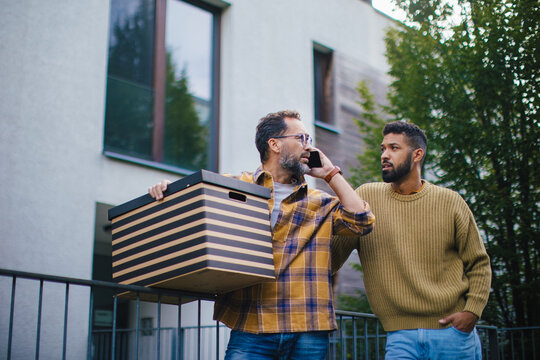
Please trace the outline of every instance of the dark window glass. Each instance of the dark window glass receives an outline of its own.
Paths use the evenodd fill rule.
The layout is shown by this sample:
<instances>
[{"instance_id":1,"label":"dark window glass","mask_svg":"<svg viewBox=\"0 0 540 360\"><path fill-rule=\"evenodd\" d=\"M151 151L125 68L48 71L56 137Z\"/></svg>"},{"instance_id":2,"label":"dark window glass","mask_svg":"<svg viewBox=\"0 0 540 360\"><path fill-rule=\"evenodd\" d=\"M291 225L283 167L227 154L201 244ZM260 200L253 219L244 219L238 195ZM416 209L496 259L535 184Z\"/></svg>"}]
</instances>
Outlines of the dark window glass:
<instances>
[{"instance_id":1,"label":"dark window glass","mask_svg":"<svg viewBox=\"0 0 540 360\"><path fill-rule=\"evenodd\" d=\"M329 123L333 122L332 112L333 108L332 77L332 53L329 49L324 51L314 48L313 52L314 66L314 96L315 116L315 120L320 122Z\"/></svg>"},{"instance_id":2,"label":"dark window glass","mask_svg":"<svg viewBox=\"0 0 540 360\"><path fill-rule=\"evenodd\" d=\"M215 85L214 67L216 54L214 33L217 15L207 7L203 8L177 0L111 0L109 59L105 129L105 151L166 165L188 172L204 168L216 171L216 118L214 93Z\"/></svg>"}]
</instances>

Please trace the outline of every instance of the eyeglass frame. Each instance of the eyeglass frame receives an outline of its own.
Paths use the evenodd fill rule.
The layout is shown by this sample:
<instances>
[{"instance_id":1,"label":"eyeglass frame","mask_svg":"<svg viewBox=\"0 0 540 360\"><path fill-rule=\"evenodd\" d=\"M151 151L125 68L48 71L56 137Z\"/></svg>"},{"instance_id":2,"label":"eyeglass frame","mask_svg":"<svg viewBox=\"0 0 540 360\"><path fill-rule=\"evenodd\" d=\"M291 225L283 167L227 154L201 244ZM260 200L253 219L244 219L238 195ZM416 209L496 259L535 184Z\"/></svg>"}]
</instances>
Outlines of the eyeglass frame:
<instances>
[{"instance_id":1,"label":"eyeglass frame","mask_svg":"<svg viewBox=\"0 0 540 360\"><path fill-rule=\"evenodd\" d=\"M306 146L309 143L311 146L313 142L313 138L308 134L302 134L304 133L300 134L294 134L277 136L270 137L275 139L280 138L286 138L293 137L301 141L302 146Z\"/></svg>"}]
</instances>

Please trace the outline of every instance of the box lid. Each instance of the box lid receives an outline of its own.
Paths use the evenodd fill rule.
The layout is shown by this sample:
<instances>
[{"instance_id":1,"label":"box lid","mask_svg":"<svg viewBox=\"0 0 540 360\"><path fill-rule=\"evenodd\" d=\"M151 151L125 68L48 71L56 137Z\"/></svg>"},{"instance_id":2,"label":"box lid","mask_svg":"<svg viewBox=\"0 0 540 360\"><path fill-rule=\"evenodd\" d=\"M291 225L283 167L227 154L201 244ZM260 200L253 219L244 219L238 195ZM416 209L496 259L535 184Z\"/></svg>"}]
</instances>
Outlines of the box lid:
<instances>
[{"instance_id":1,"label":"box lid","mask_svg":"<svg viewBox=\"0 0 540 360\"><path fill-rule=\"evenodd\" d=\"M266 187L225 176L203 169L169 184L166 191L164 192L164 196L172 194L201 182L215 185L267 199L271 197L271 190ZM117 217L133 210L151 203L156 200L147 194L112 208L108 212L108 218L111 220Z\"/></svg>"}]
</instances>

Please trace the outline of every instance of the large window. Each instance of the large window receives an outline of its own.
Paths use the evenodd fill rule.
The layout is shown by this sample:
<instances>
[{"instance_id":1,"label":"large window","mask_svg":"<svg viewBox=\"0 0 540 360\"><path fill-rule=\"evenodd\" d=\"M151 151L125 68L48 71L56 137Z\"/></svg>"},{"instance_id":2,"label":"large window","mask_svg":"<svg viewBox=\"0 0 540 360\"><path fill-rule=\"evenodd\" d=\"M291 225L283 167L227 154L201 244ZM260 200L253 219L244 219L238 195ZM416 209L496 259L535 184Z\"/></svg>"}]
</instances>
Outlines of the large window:
<instances>
[{"instance_id":1,"label":"large window","mask_svg":"<svg viewBox=\"0 0 540 360\"><path fill-rule=\"evenodd\" d=\"M195 1L186 2L178 0L111 0L108 74L104 145L105 154L185 173L201 169L217 170L217 67L219 15L215 9L204 5L194 6Z\"/></svg>"}]
</instances>

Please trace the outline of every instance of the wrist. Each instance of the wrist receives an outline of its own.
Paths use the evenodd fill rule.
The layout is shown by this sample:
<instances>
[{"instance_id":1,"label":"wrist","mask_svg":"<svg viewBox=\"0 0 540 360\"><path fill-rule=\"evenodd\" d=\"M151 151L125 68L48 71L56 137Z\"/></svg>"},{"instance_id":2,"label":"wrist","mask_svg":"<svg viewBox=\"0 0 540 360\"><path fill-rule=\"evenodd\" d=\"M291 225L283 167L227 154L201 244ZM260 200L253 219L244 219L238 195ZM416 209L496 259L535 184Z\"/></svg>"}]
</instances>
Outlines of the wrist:
<instances>
[{"instance_id":1,"label":"wrist","mask_svg":"<svg viewBox=\"0 0 540 360\"><path fill-rule=\"evenodd\" d=\"M342 175L343 174L341 170L338 166L334 166L334 167L324 178L324 179L327 183L331 183L330 182L335 175L339 173L340 174Z\"/></svg>"}]
</instances>

